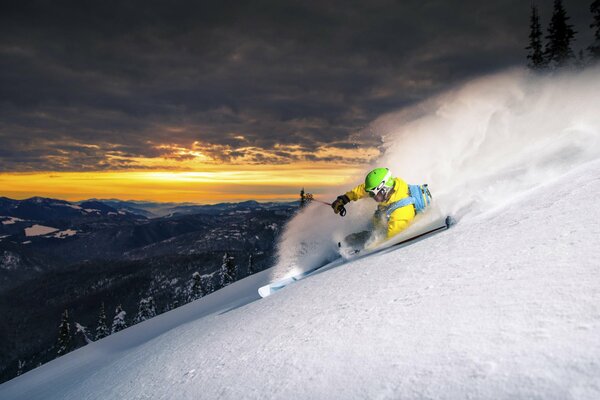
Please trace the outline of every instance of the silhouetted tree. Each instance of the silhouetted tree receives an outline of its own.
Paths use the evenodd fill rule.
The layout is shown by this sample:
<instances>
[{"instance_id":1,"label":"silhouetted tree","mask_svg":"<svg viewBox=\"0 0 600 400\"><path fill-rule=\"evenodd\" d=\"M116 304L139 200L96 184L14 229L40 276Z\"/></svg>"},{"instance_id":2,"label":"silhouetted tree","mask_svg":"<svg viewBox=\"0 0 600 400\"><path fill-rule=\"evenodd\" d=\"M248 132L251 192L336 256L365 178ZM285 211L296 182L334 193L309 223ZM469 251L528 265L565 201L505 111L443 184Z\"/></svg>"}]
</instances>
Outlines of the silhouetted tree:
<instances>
[{"instance_id":1,"label":"silhouetted tree","mask_svg":"<svg viewBox=\"0 0 600 400\"><path fill-rule=\"evenodd\" d=\"M255 267L252 254L249 255L248 266L248 272L250 275L255 273Z\"/></svg>"},{"instance_id":2,"label":"silhouetted tree","mask_svg":"<svg viewBox=\"0 0 600 400\"><path fill-rule=\"evenodd\" d=\"M26 362L19 359L17 365L17 371L16 376L19 376L23 374L26 363Z\"/></svg>"},{"instance_id":3,"label":"silhouetted tree","mask_svg":"<svg viewBox=\"0 0 600 400\"><path fill-rule=\"evenodd\" d=\"M192 284L190 290L190 294L188 300L190 302L198 299L204 296L204 294L202 284L202 279L201 275L197 272L194 272L192 276Z\"/></svg>"},{"instance_id":4,"label":"silhouetted tree","mask_svg":"<svg viewBox=\"0 0 600 400\"><path fill-rule=\"evenodd\" d=\"M542 33L537 8L532 2L531 9L529 43L530 44L526 48L529 52L526 58L529 60L528 67L534 70L538 70L542 69L546 66L543 49L542 40Z\"/></svg>"},{"instance_id":5,"label":"silhouetted tree","mask_svg":"<svg viewBox=\"0 0 600 400\"><path fill-rule=\"evenodd\" d=\"M146 298L142 298L139 303L138 314L136 315L135 322L138 323L156 316L156 310L154 301L153 297L148 297Z\"/></svg>"},{"instance_id":6,"label":"silhouetted tree","mask_svg":"<svg viewBox=\"0 0 600 400\"><path fill-rule=\"evenodd\" d=\"M302 208L306 206L307 204L307 202L305 198L305 192L303 187L300 192L300 208Z\"/></svg>"},{"instance_id":7,"label":"silhouetted tree","mask_svg":"<svg viewBox=\"0 0 600 400\"><path fill-rule=\"evenodd\" d=\"M577 32L573 30L573 26L568 23L569 17L567 16L561 0L555 0L553 13L546 38L548 40L544 54L546 62L550 68L560 68L568 65L574 58L574 54L570 44L574 39L574 37Z\"/></svg>"},{"instance_id":8,"label":"silhouetted tree","mask_svg":"<svg viewBox=\"0 0 600 400\"><path fill-rule=\"evenodd\" d=\"M79 323L75 322L74 325L75 329L74 338L74 348L82 347L94 341L91 339L87 328Z\"/></svg>"},{"instance_id":9,"label":"silhouetted tree","mask_svg":"<svg viewBox=\"0 0 600 400\"><path fill-rule=\"evenodd\" d=\"M98 340L103 338L109 335L110 333L109 329L107 325L107 317L105 311L104 303L101 303L100 311L97 324L96 331L95 339Z\"/></svg>"},{"instance_id":10,"label":"silhouetted tree","mask_svg":"<svg viewBox=\"0 0 600 400\"><path fill-rule=\"evenodd\" d=\"M595 30L594 35L594 43L590 46L588 48L592 61L596 62L600 61L600 0L594 0L590 6L590 10L593 17L593 21L590 27Z\"/></svg>"},{"instance_id":11,"label":"silhouetted tree","mask_svg":"<svg viewBox=\"0 0 600 400\"><path fill-rule=\"evenodd\" d=\"M574 62L574 64L577 68L581 69L585 67L587 63L585 55L583 50L580 50Z\"/></svg>"},{"instance_id":12,"label":"silhouetted tree","mask_svg":"<svg viewBox=\"0 0 600 400\"><path fill-rule=\"evenodd\" d=\"M205 295L212 293L214 290L213 277L214 275L210 274L212 275L202 275L201 278L202 286L204 290Z\"/></svg>"},{"instance_id":13,"label":"silhouetted tree","mask_svg":"<svg viewBox=\"0 0 600 400\"><path fill-rule=\"evenodd\" d=\"M59 326L59 334L57 344L58 349L56 355L61 356L71 351L73 347L73 338L70 325L68 310L65 310L62 315L61 322Z\"/></svg>"},{"instance_id":14,"label":"silhouetted tree","mask_svg":"<svg viewBox=\"0 0 600 400\"><path fill-rule=\"evenodd\" d=\"M235 281L237 277L237 267L235 264L234 258L225 253L220 271L219 270L220 283L221 287L227 286Z\"/></svg>"},{"instance_id":15,"label":"silhouetted tree","mask_svg":"<svg viewBox=\"0 0 600 400\"><path fill-rule=\"evenodd\" d=\"M115 316L114 316L111 329L111 333L115 333L124 329L127 327L126 318L126 312L123 310L121 305L118 305L115 311Z\"/></svg>"}]
</instances>

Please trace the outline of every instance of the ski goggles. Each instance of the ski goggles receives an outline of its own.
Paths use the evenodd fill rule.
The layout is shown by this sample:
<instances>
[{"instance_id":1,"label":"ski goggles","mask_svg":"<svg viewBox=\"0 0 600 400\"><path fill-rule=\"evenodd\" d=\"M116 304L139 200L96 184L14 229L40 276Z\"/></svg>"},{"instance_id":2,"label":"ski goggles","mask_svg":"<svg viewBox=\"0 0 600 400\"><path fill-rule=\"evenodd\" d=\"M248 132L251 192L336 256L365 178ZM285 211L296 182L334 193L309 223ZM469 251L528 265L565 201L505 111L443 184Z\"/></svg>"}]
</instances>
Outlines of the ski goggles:
<instances>
[{"instance_id":1,"label":"ski goggles","mask_svg":"<svg viewBox=\"0 0 600 400\"><path fill-rule=\"evenodd\" d=\"M366 189L366 190L370 197L374 197L377 196L382 190L386 191L383 193L387 192L387 188L388 189L385 184L386 181L384 179L379 185L372 189Z\"/></svg>"}]
</instances>

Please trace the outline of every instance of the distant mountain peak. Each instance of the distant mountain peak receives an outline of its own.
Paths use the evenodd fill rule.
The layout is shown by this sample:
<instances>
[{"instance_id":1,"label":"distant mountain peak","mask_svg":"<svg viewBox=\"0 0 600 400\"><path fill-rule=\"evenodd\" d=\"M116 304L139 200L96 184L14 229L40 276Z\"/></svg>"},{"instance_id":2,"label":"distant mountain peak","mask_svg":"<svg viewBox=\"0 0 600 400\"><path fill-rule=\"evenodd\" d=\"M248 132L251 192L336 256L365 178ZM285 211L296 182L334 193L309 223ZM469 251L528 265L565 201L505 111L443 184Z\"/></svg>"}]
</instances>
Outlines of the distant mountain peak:
<instances>
[{"instance_id":1,"label":"distant mountain peak","mask_svg":"<svg viewBox=\"0 0 600 400\"><path fill-rule=\"evenodd\" d=\"M108 212L116 213L119 211L118 210L102 202L98 201L86 201L88 202L79 203L79 206L83 209L92 209L97 210L103 213L110 213Z\"/></svg>"}]
</instances>

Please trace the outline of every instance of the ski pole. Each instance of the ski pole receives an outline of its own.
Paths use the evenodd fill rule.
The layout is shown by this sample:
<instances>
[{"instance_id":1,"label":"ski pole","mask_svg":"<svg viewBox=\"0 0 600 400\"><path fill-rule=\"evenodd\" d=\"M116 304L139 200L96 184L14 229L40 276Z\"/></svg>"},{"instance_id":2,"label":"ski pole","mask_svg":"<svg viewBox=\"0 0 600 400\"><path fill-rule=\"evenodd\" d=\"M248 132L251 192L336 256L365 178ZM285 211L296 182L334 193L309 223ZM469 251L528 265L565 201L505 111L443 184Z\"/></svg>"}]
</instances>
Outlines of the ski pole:
<instances>
[{"instance_id":1,"label":"ski pole","mask_svg":"<svg viewBox=\"0 0 600 400\"><path fill-rule=\"evenodd\" d=\"M332 206L332 204L324 201L319 200L314 198L313 194L309 193L306 193L305 195L305 199L309 201L315 201L322 204L330 206ZM346 215L346 210L343 206L340 210L340 216L342 216L342 217Z\"/></svg>"},{"instance_id":2,"label":"ski pole","mask_svg":"<svg viewBox=\"0 0 600 400\"><path fill-rule=\"evenodd\" d=\"M332 204L324 201L319 200L314 198L314 195L310 193L306 193L304 196L306 200L311 201L315 201L325 205L332 206Z\"/></svg>"},{"instance_id":3,"label":"ski pole","mask_svg":"<svg viewBox=\"0 0 600 400\"><path fill-rule=\"evenodd\" d=\"M314 201L330 206L333 204L323 201L319 200L314 198L313 194L309 193L306 193L305 195L305 199L310 201Z\"/></svg>"}]
</instances>

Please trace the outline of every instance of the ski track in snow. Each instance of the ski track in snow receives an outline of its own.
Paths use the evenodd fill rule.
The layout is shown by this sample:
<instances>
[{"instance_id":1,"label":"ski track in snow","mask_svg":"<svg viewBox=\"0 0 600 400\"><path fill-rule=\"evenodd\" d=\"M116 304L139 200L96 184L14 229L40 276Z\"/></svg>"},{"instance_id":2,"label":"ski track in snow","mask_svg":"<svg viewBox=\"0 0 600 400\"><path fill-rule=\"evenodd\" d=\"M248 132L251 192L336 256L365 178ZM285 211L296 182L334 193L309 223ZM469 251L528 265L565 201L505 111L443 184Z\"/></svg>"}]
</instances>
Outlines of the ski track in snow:
<instances>
[{"instance_id":1,"label":"ski track in snow","mask_svg":"<svg viewBox=\"0 0 600 400\"><path fill-rule=\"evenodd\" d=\"M92 344L0 386L1 399L188 399L337 398L352 399L435 398L446 399L465 398L496 399L500 398L591 399L600 398L600 265L600 207L596 199L600 193L599 160L528 193L517 203L481 215L436 236L397 251L352 262L297 283L265 299L224 313L229 296L259 287L259 279L244 280L210 296ZM213 313L202 319L203 311Z\"/></svg>"}]
</instances>

